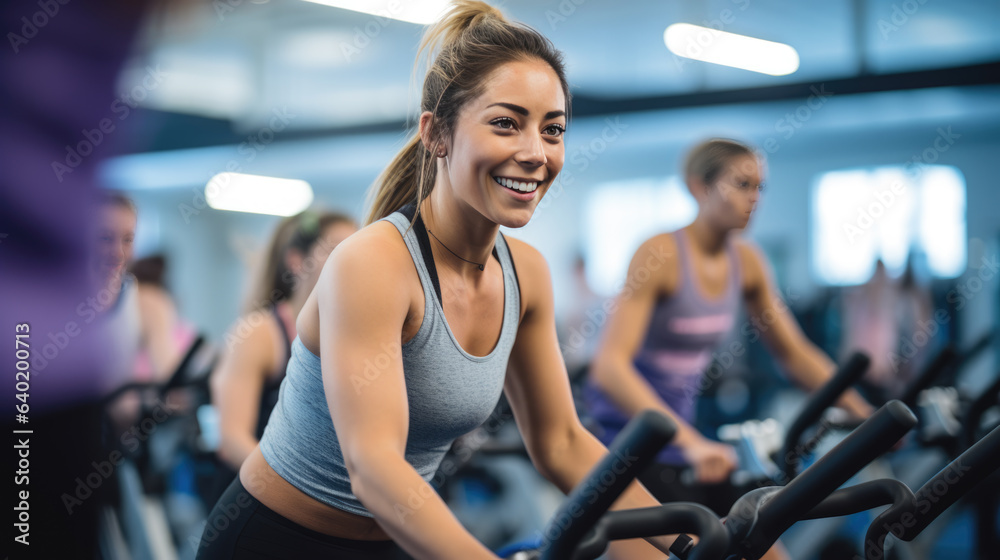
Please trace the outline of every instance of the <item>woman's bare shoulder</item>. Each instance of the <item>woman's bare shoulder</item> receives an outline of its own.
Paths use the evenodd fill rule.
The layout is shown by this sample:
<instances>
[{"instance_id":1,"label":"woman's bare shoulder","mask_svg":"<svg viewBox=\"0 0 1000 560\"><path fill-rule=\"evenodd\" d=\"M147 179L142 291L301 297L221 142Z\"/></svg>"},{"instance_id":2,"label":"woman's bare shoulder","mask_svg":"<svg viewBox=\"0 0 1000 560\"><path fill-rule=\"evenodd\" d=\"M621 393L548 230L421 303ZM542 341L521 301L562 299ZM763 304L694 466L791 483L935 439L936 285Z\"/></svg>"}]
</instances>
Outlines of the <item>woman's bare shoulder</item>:
<instances>
[{"instance_id":1,"label":"woman's bare shoulder","mask_svg":"<svg viewBox=\"0 0 1000 560\"><path fill-rule=\"evenodd\" d=\"M669 297L677 288L679 279L678 248L675 232L665 232L653 236L642 243L633 256L629 270L629 281L636 282L648 277L652 280L655 292L660 296Z\"/></svg>"},{"instance_id":2,"label":"woman's bare shoulder","mask_svg":"<svg viewBox=\"0 0 1000 560\"><path fill-rule=\"evenodd\" d=\"M342 242L333 250L325 264L316 288L320 305L325 298L330 297L351 308L356 304L372 310L376 304L384 313L394 314L398 312L403 318L414 307L414 303L422 294L419 278L413 260L399 231L392 223L381 221L367 226Z\"/></svg>"},{"instance_id":3,"label":"woman's bare shoulder","mask_svg":"<svg viewBox=\"0 0 1000 560\"><path fill-rule=\"evenodd\" d=\"M504 238L507 243L511 257L517 270L519 278L522 284L537 280L548 276L548 266L546 260L538 250L528 243L514 237L504 235Z\"/></svg>"},{"instance_id":4,"label":"woman's bare shoulder","mask_svg":"<svg viewBox=\"0 0 1000 560\"><path fill-rule=\"evenodd\" d=\"M769 264L763 252L757 244L747 238L739 237L734 242L741 272L744 293L753 293L765 284L768 274Z\"/></svg>"},{"instance_id":5,"label":"woman's bare shoulder","mask_svg":"<svg viewBox=\"0 0 1000 560\"><path fill-rule=\"evenodd\" d=\"M358 231L339 244L331 254L324 268L324 275L331 269L338 274L351 274L363 271L371 272L375 271L398 272L410 265L412 269L412 260L404 240L399 231L393 224L385 221L380 221L369 225Z\"/></svg>"},{"instance_id":6,"label":"woman's bare shoulder","mask_svg":"<svg viewBox=\"0 0 1000 560\"><path fill-rule=\"evenodd\" d=\"M658 260L664 261L675 258L677 250L677 241L675 236L676 232L664 232L653 236L646 240L639 248L656 256Z\"/></svg>"}]
</instances>

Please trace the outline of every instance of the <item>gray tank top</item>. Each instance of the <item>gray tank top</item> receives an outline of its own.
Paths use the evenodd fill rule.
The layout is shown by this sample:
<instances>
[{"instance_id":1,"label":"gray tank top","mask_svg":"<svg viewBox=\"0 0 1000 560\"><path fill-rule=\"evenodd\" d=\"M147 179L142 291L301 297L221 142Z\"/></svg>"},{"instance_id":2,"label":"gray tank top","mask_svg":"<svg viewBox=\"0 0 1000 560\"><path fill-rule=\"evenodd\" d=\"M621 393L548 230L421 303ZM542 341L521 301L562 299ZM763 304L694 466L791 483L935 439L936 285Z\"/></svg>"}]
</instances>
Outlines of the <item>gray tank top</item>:
<instances>
[{"instance_id":1,"label":"gray tank top","mask_svg":"<svg viewBox=\"0 0 1000 560\"><path fill-rule=\"evenodd\" d=\"M430 481L453 441L483 423L494 409L501 395L509 356L518 329L520 306L518 281L505 239L498 233L494 253L501 266L504 283L504 310L499 341L487 356L474 356L463 350L445 320L436 272L422 220L409 227L413 208L409 207L386 218L400 230L422 283L425 304L422 322L415 336L401 347L409 410L409 426L405 458L425 480ZM320 360L296 337L279 396L260 443L260 449L267 462L281 477L312 498L336 508L367 517L374 517L351 491L350 481L325 397Z\"/></svg>"}]
</instances>

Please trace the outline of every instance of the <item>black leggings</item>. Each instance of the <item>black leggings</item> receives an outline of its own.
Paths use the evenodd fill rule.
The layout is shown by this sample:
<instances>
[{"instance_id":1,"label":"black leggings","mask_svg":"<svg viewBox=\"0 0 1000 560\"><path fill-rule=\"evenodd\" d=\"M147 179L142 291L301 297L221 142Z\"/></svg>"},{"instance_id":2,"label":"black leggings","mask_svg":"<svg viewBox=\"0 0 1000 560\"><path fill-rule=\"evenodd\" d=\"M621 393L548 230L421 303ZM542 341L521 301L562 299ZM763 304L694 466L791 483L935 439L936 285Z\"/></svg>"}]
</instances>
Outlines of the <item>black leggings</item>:
<instances>
[{"instance_id":1,"label":"black leggings","mask_svg":"<svg viewBox=\"0 0 1000 560\"><path fill-rule=\"evenodd\" d=\"M197 553L197 560L244 560L321 558L335 560L413 560L394 541L363 541L332 537L303 527L268 508L250 494L236 476L221 497L209 515Z\"/></svg>"}]
</instances>

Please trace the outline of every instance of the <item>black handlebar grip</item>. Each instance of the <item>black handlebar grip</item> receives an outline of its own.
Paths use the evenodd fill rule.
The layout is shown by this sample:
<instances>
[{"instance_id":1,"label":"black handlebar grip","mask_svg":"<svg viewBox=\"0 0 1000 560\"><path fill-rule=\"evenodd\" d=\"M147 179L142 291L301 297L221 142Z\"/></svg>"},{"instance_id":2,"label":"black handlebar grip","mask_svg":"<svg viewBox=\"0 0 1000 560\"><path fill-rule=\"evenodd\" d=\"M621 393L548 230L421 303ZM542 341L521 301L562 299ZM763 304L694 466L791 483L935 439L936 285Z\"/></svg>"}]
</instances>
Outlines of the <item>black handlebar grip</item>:
<instances>
[{"instance_id":1,"label":"black handlebar grip","mask_svg":"<svg viewBox=\"0 0 1000 560\"><path fill-rule=\"evenodd\" d=\"M869 367L870 361L869 356L856 351L825 385L815 392L809 399L806 405L788 430L780 453L778 457L778 467L784 475L786 480L791 480L796 475L801 453L796 451L802 435L808 428L819 420L825 410L831 406L847 389L862 377Z\"/></svg>"},{"instance_id":2,"label":"black handlebar grip","mask_svg":"<svg viewBox=\"0 0 1000 560\"><path fill-rule=\"evenodd\" d=\"M900 481L893 479L877 479L837 490L828 496L805 516L802 520L846 516L883 506L902 503L913 498L913 494L907 485Z\"/></svg>"},{"instance_id":3,"label":"black handlebar grip","mask_svg":"<svg viewBox=\"0 0 1000 560\"><path fill-rule=\"evenodd\" d=\"M889 449L917 423L917 419L910 409L900 402L894 400L887 403L829 452L761 505L754 540L759 546L762 539L768 541L767 548L791 525L804 517L825 498L871 461Z\"/></svg>"},{"instance_id":4,"label":"black handlebar grip","mask_svg":"<svg viewBox=\"0 0 1000 560\"><path fill-rule=\"evenodd\" d=\"M948 369L943 377L939 379L939 385L944 386L955 386L958 373L977 357L985 351L994 347L994 345L1000 343L1000 330L993 330L985 332L968 347L959 352L959 356L953 367Z\"/></svg>"},{"instance_id":5,"label":"black handlebar grip","mask_svg":"<svg viewBox=\"0 0 1000 560\"><path fill-rule=\"evenodd\" d=\"M987 331L978 338L975 342L962 352L961 357L961 361L963 364L976 357L984 351L990 348L998 335L998 331Z\"/></svg>"},{"instance_id":6,"label":"black handlebar grip","mask_svg":"<svg viewBox=\"0 0 1000 560\"><path fill-rule=\"evenodd\" d=\"M963 427L963 447L968 448L975 444L977 431L980 427L983 414L996 403L1000 394L1000 371L998 371L995 379L972 403L969 407L962 421Z\"/></svg>"},{"instance_id":7,"label":"black handlebar grip","mask_svg":"<svg viewBox=\"0 0 1000 560\"><path fill-rule=\"evenodd\" d=\"M953 346L948 345L938 353L935 357L905 389L903 394L899 399L909 407L913 407L916 403L917 398L922 391L930 386L946 371L958 361L959 357Z\"/></svg>"},{"instance_id":8,"label":"black handlebar grip","mask_svg":"<svg viewBox=\"0 0 1000 560\"><path fill-rule=\"evenodd\" d=\"M609 452L588 474L572 492L550 521L543 533L541 560L565 560L571 558L577 545L625 489L653 460L661 449L674 438L677 428L675 423L661 413L646 409L631 420L609 446Z\"/></svg>"},{"instance_id":9,"label":"black handlebar grip","mask_svg":"<svg viewBox=\"0 0 1000 560\"><path fill-rule=\"evenodd\" d=\"M683 539L673 545L670 551L682 553L673 555L686 560L722 560L729 546L729 534L717 516L706 507L699 504L683 502L673 502L656 507L624 510L611 512L602 517L579 545L571 560L592 560L599 557L606 549L609 541L678 533L687 533L699 536L699 544L685 548Z\"/></svg>"},{"instance_id":10,"label":"black handlebar grip","mask_svg":"<svg viewBox=\"0 0 1000 560\"><path fill-rule=\"evenodd\" d=\"M1000 469L1000 427L996 427L938 473L913 494L918 505L914 524L904 524L905 532L900 538L907 541L911 540L943 512L985 479Z\"/></svg>"},{"instance_id":11,"label":"black handlebar grip","mask_svg":"<svg viewBox=\"0 0 1000 560\"><path fill-rule=\"evenodd\" d=\"M1000 465L1000 427L998 427L943 469L908 499L895 503L872 521L866 534L866 549L872 546L875 553L882 554L885 540L890 532L899 539L909 542L915 537L943 512L983 480L994 473Z\"/></svg>"},{"instance_id":12,"label":"black handlebar grip","mask_svg":"<svg viewBox=\"0 0 1000 560\"><path fill-rule=\"evenodd\" d=\"M205 343L207 339L202 335L198 335L188 348L184 356L171 375L167 382L160 390L161 397L171 390L184 384L184 377L190 367L197 353Z\"/></svg>"}]
</instances>

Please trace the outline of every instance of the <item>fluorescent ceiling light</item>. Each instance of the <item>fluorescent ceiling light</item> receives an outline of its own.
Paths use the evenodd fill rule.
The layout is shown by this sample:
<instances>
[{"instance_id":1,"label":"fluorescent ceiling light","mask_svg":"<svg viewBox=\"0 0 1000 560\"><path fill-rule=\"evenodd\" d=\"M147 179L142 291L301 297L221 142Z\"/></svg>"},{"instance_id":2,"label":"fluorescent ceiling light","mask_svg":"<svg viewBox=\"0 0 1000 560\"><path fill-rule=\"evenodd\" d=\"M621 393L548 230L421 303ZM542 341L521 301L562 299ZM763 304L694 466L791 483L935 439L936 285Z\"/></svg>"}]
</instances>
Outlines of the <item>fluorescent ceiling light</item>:
<instances>
[{"instance_id":1,"label":"fluorescent ceiling light","mask_svg":"<svg viewBox=\"0 0 1000 560\"><path fill-rule=\"evenodd\" d=\"M311 2L397 20L424 25L437 21L447 10L450 0L305 0Z\"/></svg>"},{"instance_id":2,"label":"fluorescent ceiling light","mask_svg":"<svg viewBox=\"0 0 1000 560\"><path fill-rule=\"evenodd\" d=\"M294 215L306 209L313 200L313 191L306 181L226 172L215 175L210 179L205 189L205 195L208 205L214 209L283 216Z\"/></svg>"},{"instance_id":3,"label":"fluorescent ceiling light","mask_svg":"<svg viewBox=\"0 0 1000 560\"><path fill-rule=\"evenodd\" d=\"M777 76L791 74L799 68L799 58L795 49L788 45L749 37L684 23L670 25L664 32L664 41L669 50L678 56Z\"/></svg>"}]
</instances>

